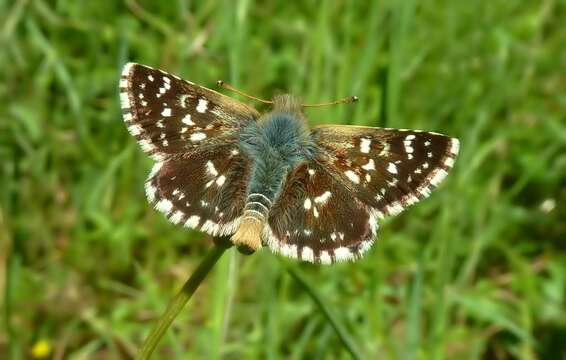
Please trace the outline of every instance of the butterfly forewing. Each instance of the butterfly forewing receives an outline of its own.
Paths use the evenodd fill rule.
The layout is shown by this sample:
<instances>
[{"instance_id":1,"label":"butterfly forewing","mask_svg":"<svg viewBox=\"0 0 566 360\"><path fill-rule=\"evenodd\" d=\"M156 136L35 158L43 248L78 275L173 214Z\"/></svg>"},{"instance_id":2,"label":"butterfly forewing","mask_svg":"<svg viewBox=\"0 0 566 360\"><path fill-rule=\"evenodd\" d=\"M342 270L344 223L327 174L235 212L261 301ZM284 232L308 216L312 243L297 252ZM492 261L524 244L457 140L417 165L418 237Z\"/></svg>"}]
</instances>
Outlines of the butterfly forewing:
<instances>
[{"instance_id":1,"label":"butterfly forewing","mask_svg":"<svg viewBox=\"0 0 566 360\"><path fill-rule=\"evenodd\" d=\"M313 129L313 134L324 154L328 167L344 185L351 189L352 195L378 212L379 216L396 215L405 208L429 196L431 191L443 180L453 165L459 149L459 140L435 133L421 131L347 126L323 126Z\"/></svg>"},{"instance_id":2,"label":"butterfly forewing","mask_svg":"<svg viewBox=\"0 0 566 360\"><path fill-rule=\"evenodd\" d=\"M203 145L222 142L234 136L238 129L259 116L256 110L221 94L181 79L174 75L149 67L133 63L124 66L120 82L120 94L123 116L129 131L138 141L143 150L157 160L162 160L171 155L189 152Z\"/></svg>"}]
</instances>

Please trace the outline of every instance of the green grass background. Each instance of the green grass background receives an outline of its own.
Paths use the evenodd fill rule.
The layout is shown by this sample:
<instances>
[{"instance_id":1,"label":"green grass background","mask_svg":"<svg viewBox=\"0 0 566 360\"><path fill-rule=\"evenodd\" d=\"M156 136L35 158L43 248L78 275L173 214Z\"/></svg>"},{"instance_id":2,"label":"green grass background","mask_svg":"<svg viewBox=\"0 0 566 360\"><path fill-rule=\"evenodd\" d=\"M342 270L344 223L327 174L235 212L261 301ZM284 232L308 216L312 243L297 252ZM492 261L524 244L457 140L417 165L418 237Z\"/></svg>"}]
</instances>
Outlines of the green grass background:
<instances>
[{"instance_id":1,"label":"green grass background","mask_svg":"<svg viewBox=\"0 0 566 360\"><path fill-rule=\"evenodd\" d=\"M287 265L300 272L338 319L365 359L566 359L566 246L566 2L562 0L525 1L521 0L465 1L436 0L322 1L150 1L0 0L0 358L22 359L34 356L32 349L39 341L47 341L54 359L131 358L166 304L212 245L208 236L176 227L147 205L142 186L151 164L122 124L118 100L118 80L122 64L133 61L155 66L209 87L221 78L254 95L269 98L277 89L292 92L313 103L356 94L361 100L354 105L307 110L311 124L332 123L427 129L458 137L463 145L453 172L431 198L382 224L377 244L362 261L325 267L285 261L265 250L248 257L231 250L227 252L163 339L156 358L301 359L350 357L314 301L285 269Z\"/></svg>"}]
</instances>

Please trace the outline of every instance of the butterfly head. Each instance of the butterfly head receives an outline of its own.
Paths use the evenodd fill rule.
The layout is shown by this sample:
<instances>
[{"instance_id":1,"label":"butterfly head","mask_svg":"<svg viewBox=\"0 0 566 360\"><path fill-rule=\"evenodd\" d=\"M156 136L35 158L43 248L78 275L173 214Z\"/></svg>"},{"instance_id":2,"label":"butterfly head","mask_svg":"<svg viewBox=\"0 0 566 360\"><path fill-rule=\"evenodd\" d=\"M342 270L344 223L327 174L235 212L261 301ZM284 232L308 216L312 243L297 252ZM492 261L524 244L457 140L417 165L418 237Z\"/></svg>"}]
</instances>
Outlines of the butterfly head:
<instances>
[{"instance_id":1,"label":"butterfly head","mask_svg":"<svg viewBox=\"0 0 566 360\"><path fill-rule=\"evenodd\" d=\"M273 97L273 112L278 112L294 114L298 114L303 115L303 105L301 100L297 97L293 95L289 94L280 94Z\"/></svg>"}]
</instances>

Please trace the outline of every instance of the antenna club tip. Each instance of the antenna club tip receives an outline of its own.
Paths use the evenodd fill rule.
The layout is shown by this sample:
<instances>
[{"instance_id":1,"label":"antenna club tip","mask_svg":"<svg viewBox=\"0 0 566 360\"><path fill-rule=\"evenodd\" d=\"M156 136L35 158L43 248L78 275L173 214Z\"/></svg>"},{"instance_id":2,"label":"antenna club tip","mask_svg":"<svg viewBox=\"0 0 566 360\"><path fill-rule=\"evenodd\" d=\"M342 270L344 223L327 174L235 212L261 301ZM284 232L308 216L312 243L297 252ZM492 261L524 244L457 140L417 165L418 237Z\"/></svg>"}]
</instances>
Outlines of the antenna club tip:
<instances>
[{"instance_id":1,"label":"antenna club tip","mask_svg":"<svg viewBox=\"0 0 566 360\"><path fill-rule=\"evenodd\" d=\"M224 85L224 81L223 80L219 80L216 82L217 86L223 87L222 86Z\"/></svg>"},{"instance_id":2,"label":"antenna club tip","mask_svg":"<svg viewBox=\"0 0 566 360\"><path fill-rule=\"evenodd\" d=\"M356 96L351 96L351 102L355 102L359 101L359 98Z\"/></svg>"}]
</instances>

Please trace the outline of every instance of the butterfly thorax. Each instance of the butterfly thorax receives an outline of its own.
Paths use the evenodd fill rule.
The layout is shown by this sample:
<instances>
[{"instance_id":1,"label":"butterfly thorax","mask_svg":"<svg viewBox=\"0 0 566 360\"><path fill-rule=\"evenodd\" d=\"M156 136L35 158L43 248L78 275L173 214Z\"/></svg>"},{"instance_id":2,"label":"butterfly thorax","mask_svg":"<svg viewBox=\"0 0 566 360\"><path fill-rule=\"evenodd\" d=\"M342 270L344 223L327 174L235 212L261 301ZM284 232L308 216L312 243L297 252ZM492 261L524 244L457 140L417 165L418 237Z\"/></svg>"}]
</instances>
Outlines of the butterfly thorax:
<instances>
[{"instance_id":1,"label":"butterfly thorax","mask_svg":"<svg viewBox=\"0 0 566 360\"><path fill-rule=\"evenodd\" d=\"M311 138L301 105L299 100L290 95L281 95L274 98L274 106L272 111L264 114L257 122L251 123L241 131L239 141L240 149L250 158L252 165L251 177L247 189L247 202L240 226L233 238L234 242L256 249L261 246L261 231L271 208L282 188L284 182L290 171L300 163L312 159L316 152L316 147Z\"/></svg>"}]
</instances>

